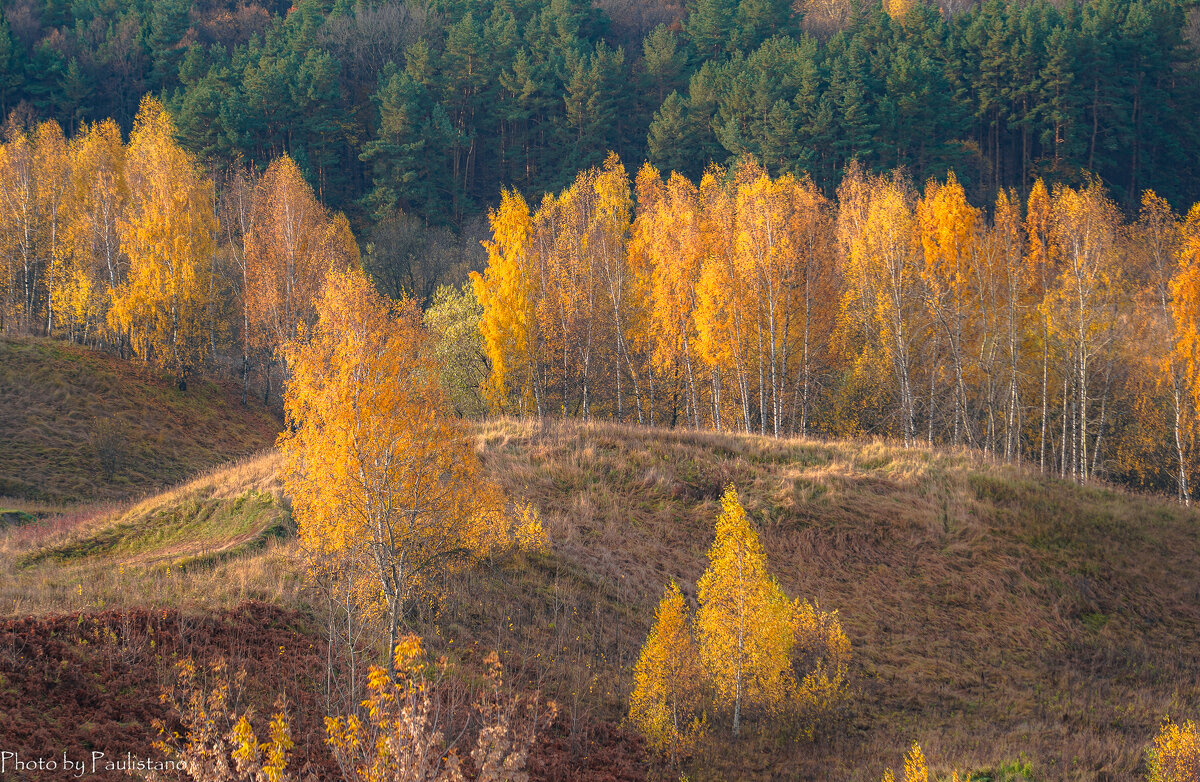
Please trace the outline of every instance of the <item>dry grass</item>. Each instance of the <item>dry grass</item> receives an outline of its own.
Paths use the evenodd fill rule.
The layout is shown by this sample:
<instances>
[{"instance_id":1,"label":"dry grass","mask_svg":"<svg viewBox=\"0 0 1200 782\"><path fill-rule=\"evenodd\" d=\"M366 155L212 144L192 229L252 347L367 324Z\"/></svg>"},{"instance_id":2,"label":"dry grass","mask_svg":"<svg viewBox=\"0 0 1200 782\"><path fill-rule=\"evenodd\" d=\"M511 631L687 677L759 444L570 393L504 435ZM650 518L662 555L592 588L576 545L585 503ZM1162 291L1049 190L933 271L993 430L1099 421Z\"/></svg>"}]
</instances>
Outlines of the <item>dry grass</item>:
<instances>
[{"instance_id":1,"label":"dry grass","mask_svg":"<svg viewBox=\"0 0 1200 782\"><path fill-rule=\"evenodd\" d=\"M425 608L416 623L434 653L500 648L509 667L556 699L570 724L622 716L632 667L664 585L672 577L694 598L724 485L736 483L784 590L838 610L855 649L855 699L844 721L812 745L752 739L716 743L686 771L693 780L737 779L876 780L918 740L938 773L954 767L996 771L1000 778L1050 780L1131 779L1143 772L1143 751L1165 713L1183 719L1200 712L1200 515L1160 500L1105 488L1075 486L963 453L909 450L884 443L823 442L574 423L548 425L502 420L478 425L478 448L487 467L514 499L537 505L554 545L551 554L502 557L445 580L443 602ZM270 528L267 511L248 523L229 503L267 495L282 515L273 455L217 472L143 503L70 518L37 532L0 532L0 611L57 611L116 604L224 606L252 596L295 605L302 603L288 541L267 542L261 550L226 550L246 532ZM167 573L164 567L213 550L225 553Z\"/></svg>"},{"instance_id":2,"label":"dry grass","mask_svg":"<svg viewBox=\"0 0 1200 782\"><path fill-rule=\"evenodd\" d=\"M295 604L298 587L288 509L278 477L279 457L275 451L218 470L143 501L78 508L12 528L0 535L0 571L8 574L0 583L0 612L20 614L90 610L116 606L188 606L204 608L227 608L249 598Z\"/></svg>"},{"instance_id":3,"label":"dry grass","mask_svg":"<svg viewBox=\"0 0 1200 782\"><path fill-rule=\"evenodd\" d=\"M0 339L0 497L0 507L10 508L23 502L42 514L61 504L130 498L171 485L237 456L254 453L272 444L280 422L256 400L244 408L234 384L197 376L184 393L177 390L171 379L137 362L120 359L57 340L4 337Z\"/></svg>"},{"instance_id":4,"label":"dry grass","mask_svg":"<svg viewBox=\"0 0 1200 782\"><path fill-rule=\"evenodd\" d=\"M693 598L711 536L721 488L734 481L760 531L774 571L787 593L818 598L822 607L839 611L856 650L858 698L846 724L814 746L776 746L770 742L717 747L690 769L692 779L752 778L877 780L917 739L940 770L1013 768L1026 755L1037 780L1128 779L1142 769L1142 752L1164 714L1200 714L1200 515L1160 500L1103 488L1079 487L961 453L909 450L882 443L837 443L568 423L543 429L524 422L496 421L479 427L480 450L491 471L513 496L540 506L555 552L522 568L500 567L452 583L458 598L443 608L440 624L461 643L492 643L550 665L540 675L602 714L619 714L629 685L629 672L666 581L674 576Z\"/></svg>"}]
</instances>

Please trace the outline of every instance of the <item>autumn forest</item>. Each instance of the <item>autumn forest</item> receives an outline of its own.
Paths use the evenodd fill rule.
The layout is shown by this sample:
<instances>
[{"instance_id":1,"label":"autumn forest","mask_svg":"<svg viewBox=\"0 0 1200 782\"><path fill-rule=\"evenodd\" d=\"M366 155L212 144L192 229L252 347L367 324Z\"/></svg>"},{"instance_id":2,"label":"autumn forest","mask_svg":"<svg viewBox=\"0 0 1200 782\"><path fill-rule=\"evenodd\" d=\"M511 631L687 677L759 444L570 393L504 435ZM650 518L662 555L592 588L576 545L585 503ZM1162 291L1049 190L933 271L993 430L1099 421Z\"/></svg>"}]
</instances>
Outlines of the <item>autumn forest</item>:
<instances>
[{"instance_id":1,"label":"autumn forest","mask_svg":"<svg viewBox=\"0 0 1200 782\"><path fill-rule=\"evenodd\" d=\"M1200 422L1200 12L1185 0L595 0L261 1L4 0L0 23L0 694L0 776L40 780L48 757L87 753L99 778L481 782L772 779L939 782L1200 778L1200 621L1196 587Z\"/></svg>"}]
</instances>

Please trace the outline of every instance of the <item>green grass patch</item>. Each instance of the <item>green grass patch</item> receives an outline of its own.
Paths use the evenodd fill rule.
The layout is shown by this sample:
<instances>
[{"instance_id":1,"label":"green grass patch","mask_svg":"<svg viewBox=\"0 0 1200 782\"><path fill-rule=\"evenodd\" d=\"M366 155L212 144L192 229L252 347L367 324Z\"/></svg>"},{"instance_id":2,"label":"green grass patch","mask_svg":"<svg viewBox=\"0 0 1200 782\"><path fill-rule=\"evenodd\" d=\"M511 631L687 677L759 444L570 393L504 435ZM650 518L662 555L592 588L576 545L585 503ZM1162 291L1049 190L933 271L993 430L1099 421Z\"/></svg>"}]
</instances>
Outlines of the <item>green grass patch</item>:
<instances>
[{"instance_id":1,"label":"green grass patch","mask_svg":"<svg viewBox=\"0 0 1200 782\"><path fill-rule=\"evenodd\" d=\"M180 502L134 518L124 518L89 535L61 544L33 551L20 557L17 562L18 567L28 567L47 560L63 563L93 557L106 557L135 559L154 554L169 554L179 550L173 561L198 563L212 560L212 556L223 556L258 538L257 545L262 547L269 537L281 537L285 531L286 511L274 496L266 492L248 491L233 498L217 499L187 498Z\"/></svg>"}]
</instances>

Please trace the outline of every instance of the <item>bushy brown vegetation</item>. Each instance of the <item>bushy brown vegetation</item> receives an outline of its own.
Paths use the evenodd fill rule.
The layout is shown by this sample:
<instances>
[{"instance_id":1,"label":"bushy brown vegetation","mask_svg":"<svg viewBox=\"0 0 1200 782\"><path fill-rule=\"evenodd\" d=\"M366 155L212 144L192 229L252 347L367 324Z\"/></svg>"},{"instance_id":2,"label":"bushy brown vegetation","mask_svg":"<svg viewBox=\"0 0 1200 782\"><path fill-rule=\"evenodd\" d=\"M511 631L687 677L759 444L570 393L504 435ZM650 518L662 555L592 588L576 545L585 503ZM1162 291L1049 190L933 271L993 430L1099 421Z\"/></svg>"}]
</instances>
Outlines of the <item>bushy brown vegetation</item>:
<instances>
[{"instance_id":1,"label":"bushy brown vegetation","mask_svg":"<svg viewBox=\"0 0 1200 782\"><path fill-rule=\"evenodd\" d=\"M462 682L451 677L445 657L435 663L426 658L419 637L408 635L398 641L389 668L395 675L373 666L362 718L358 713L326 719L327 740L346 780L353 782L465 782L467 778L480 782L529 782L526 766L539 730L554 719L557 710L553 703L541 703L536 692L530 695L513 694L505 685L502 665L494 651L484 660L484 682L477 688L470 706Z\"/></svg>"},{"instance_id":2,"label":"bushy brown vegetation","mask_svg":"<svg viewBox=\"0 0 1200 782\"><path fill-rule=\"evenodd\" d=\"M271 715L286 712L287 729L294 746L288 751L288 773L296 780L331 780L342 776L327 746L321 690L325 653L320 632L299 612L252 601L233 609L196 614L182 611L134 609L0 620L0 682L7 696L0 703L0 730L6 749L30 757L53 755L67 748L75 761L100 750L110 759L178 757L154 748L160 739L185 750L189 727L208 738L217 738L232 765L238 742L229 735L247 713L258 737L268 744ZM561 718L542 727L526 758L529 779L539 782L633 782L645 778L637 740L608 723L581 725L591 738L584 744L565 738L570 731ZM478 687L480 708L489 708L486 695L491 692L493 705L520 704L523 685L515 681L512 687ZM446 681L446 687L469 697L474 670L486 673L488 665L475 658L464 667L464 677ZM458 698L459 713L446 716L460 730L467 716L468 697ZM88 777L103 782L129 779L123 772L100 772ZM193 747L191 757L216 757ZM168 736L161 736L154 723L162 724ZM476 759L466 765L474 778ZM207 712L214 703L222 713ZM479 755L486 762L488 749Z\"/></svg>"},{"instance_id":3,"label":"bushy brown vegetation","mask_svg":"<svg viewBox=\"0 0 1200 782\"><path fill-rule=\"evenodd\" d=\"M197 614L184 611L139 609L0 620L0 679L7 694L0 704L0 731L8 749L29 757L60 755L65 749L74 760L89 759L92 750L104 752L109 759L164 757L151 745L158 737L152 725L156 720L178 730L177 714L159 693L175 684L175 663L188 658L201 662L203 668L223 657L230 667L247 671L241 707L258 706L258 711L269 713L276 697L285 694L294 711L292 768L324 778L333 770L332 759L321 740L320 704L313 683L322 674L322 648L306 619L295 611L260 603L248 603L236 609ZM124 773L100 771L90 778L98 780L129 779Z\"/></svg>"}]
</instances>

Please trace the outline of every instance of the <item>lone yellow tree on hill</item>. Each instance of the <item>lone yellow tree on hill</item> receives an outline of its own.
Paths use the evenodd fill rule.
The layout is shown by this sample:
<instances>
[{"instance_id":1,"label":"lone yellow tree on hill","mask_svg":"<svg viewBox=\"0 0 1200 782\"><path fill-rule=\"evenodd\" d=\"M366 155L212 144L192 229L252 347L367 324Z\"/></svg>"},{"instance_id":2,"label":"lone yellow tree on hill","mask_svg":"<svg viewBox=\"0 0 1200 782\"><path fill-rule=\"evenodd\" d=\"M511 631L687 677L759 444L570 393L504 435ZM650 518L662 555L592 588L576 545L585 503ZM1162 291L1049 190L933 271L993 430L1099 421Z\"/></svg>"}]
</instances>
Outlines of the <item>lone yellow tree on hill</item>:
<instances>
[{"instance_id":1,"label":"lone yellow tree on hill","mask_svg":"<svg viewBox=\"0 0 1200 782\"><path fill-rule=\"evenodd\" d=\"M733 733L740 732L744 705L793 721L797 735L811 737L817 720L846 698L850 645L836 612L824 612L808 601L789 600L767 571L764 550L731 485L723 496L716 538L709 555L710 565L698 583L700 608L692 622L680 589L672 582L658 606L655 622L635 667L635 686L630 698L630 721L646 738L652 749L675 760L703 738L708 710L732 714Z\"/></svg>"},{"instance_id":2,"label":"lone yellow tree on hill","mask_svg":"<svg viewBox=\"0 0 1200 782\"><path fill-rule=\"evenodd\" d=\"M293 372L284 399L291 428L279 438L286 459L285 488L291 496L301 544L312 552L349 558L362 557L375 575L387 609L389 662L405 613L432 576L467 556L485 553L508 540L499 490L483 476L475 451L459 421L448 412L448 403L439 381L440 370L413 301L393 302L378 294L360 269L330 273L317 298L315 328L287 345L284 352Z\"/></svg>"},{"instance_id":3,"label":"lone yellow tree on hill","mask_svg":"<svg viewBox=\"0 0 1200 782\"><path fill-rule=\"evenodd\" d=\"M698 583L699 609L695 618L700 659L720 705L733 708L732 730L735 735L740 731L743 704L772 707L783 702L793 683L790 654L795 641L792 619L793 606L767 571L765 554L755 530L751 527L734 488L729 486L722 499L722 513L717 522L716 539L709 553L710 566Z\"/></svg>"}]
</instances>

